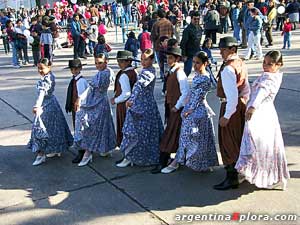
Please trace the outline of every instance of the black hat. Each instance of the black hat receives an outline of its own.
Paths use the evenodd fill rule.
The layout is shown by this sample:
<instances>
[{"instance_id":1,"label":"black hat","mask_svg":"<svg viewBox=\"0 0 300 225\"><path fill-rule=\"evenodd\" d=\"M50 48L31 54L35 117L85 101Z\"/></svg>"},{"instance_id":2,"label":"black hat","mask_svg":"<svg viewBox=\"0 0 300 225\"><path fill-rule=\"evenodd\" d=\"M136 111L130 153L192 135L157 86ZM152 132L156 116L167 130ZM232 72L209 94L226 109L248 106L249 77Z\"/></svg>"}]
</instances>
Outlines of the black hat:
<instances>
[{"instance_id":1,"label":"black hat","mask_svg":"<svg viewBox=\"0 0 300 225\"><path fill-rule=\"evenodd\" d=\"M74 60L69 60L69 64L68 68L79 68L83 66L80 59L72 59Z\"/></svg>"},{"instance_id":2,"label":"black hat","mask_svg":"<svg viewBox=\"0 0 300 225\"><path fill-rule=\"evenodd\" d=\"M249 3L254 3L254 0L248 0L246 3L248 4Z\"/></svg>"},{"instance_id":3,"label":"black hat","mask_svg":"<svg viewBox=\"0 0 300 225\"><path fill-rule=\"evenodd\" d=\"M226 37L221 38L219 44L219 48L226 48L238 46L238 42L237 41L234 37L228 36Z\"/></svg>"},{"instance_id":4,"label":"black hat","mask_svg":"<svg viewBox=\"0 0 300 225\"><path fill-rule=\"evenodd\" d=\"M135 59L134 58L132 52L125 50L121 50L123 51L118 51L117 54L116 58L121 60L125 60L140 61Z\"/></svg>"},{"instance_id":5,"label":"black hat","mask_svg":"<svg viewBox=\"0 0 300 225\"><path fill-rule=\"evenodd\" d=\"M182 52L180 48L178 47L169 47L168 49L167 47L166 54L169 55L180 56L181 57L182 56Z\"/></svg>"}]
</instances>

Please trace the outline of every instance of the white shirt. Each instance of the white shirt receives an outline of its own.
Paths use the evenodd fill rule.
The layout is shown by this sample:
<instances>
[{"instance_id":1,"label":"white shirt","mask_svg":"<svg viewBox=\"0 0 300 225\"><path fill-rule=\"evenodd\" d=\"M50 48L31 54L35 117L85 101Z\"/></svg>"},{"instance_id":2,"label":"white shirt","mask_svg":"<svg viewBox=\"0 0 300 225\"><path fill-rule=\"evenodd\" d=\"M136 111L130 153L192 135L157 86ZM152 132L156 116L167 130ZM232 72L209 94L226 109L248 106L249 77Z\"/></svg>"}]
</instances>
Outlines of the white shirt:
<instances>
[{"instance_id":1,"label":"white shirt","mask_svg":"<svg viewBox=\"0 0 300 225\"><path fill-rule=\"evenodd\" d=\"M115 98L114 100L116 104L124 102L129 98L131 94L131 90L130 83L129 79L126 73L122 73L120 77L118 82L120 83L121 87L121 95ZM129 67L123 70L124 71L131 70L135 68L133 67Z\"/></svg>"},{"instance_id":2,"label":"white shirt","mask_svg":"<svg viewBox=\"0 0 300 225\"><path fill-rule=\"evenodd\" d=\"M77 74L75 78L76 82L77 92L79 97L81 96L83 92L87 89L89 85L86 79L85 78L84 79L80 73L78 75ZM81 79L78 78L82 77Z\"/></svg>"},{"instance_id":3,"label":"white shirt","mask_svg":"<svg viewBox=\"0 0 300 225\"><path fill-rule=\"evenodd\" d=\"M176 109L180 109L181 108L185 105L185 101L188 95L189 91L189 86L186 74L185 74L183 69L181 67L177 72L176 77L177 75L177 81L178 79L181 95L177 101L176 105L175 106ZM180 66L176 64L170 71L173 72Z\"/></svg>"},{"instance_id":4,"label":"white shirt","mask_svg":"<svg viewBox=\"0 0 300 225\"><path fill-rule=\"evenodd\" d=\"M236 107L238 103L238 99L239 97L243 97L246 101L249 99L250 89L249 82L248 84L248 79L245 80L245 84L243 89L239 92L238 92L236 76L234 68L231 66L226 66L221 73L222 84L225 95L227 100L224 117L227 119L231 119L230 118L236 111ZM238 58L238 56L234 56L230 59L234 59Z\"/></svg>"}]
</instances>

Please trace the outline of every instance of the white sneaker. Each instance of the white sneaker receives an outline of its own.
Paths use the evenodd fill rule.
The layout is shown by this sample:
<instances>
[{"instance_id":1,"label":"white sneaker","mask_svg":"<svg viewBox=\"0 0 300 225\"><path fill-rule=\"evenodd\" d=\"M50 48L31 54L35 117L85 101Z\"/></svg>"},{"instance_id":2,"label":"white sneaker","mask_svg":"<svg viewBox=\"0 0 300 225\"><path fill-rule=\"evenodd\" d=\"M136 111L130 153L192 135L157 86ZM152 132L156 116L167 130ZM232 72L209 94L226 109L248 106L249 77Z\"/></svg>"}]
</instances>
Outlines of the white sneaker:
<instances>
[{"instance_id":1,"label":"white sneaker","mask_svg":"<svg viewBox=\"0 0 300 225\"><path fill-rule=\"evenodd\" d=\"M171 173L175 171L179 168L179 163L176 163L176 166L172 166L170 163L170 165L166 167L161 170L161 173L167 174Z\"/></svg>"},{"instance_id":2,"label":"white sneaker","mask_svg":"<svg viewBox=\"0 0 300 225\"><path fill-rule=\"evenodd\" d=\"M129 159L128 161L125 157L123 160L123 161L115 165L118 166L116 167L122 168L126 167L130 165L133 166L133 164Z\"/></svg>"},{"instance_id":3,"label":"white sneaker","mask_svg":"<svg viewBox=\"0 0 300 225\"><path fill-rule=\"evenodd\" d=\"M81 161L78 165L80 167L85 166L90 162L92 162L92 154L91 154L87 157L83 157Z\"/></svg>"},{"instance_id":4,"label":"white sneaker","mask_svg":"<svg viewBox=\"0 0 300 225\"><path fill-rule=\"evenodd\" d=\"M46 154L47 159L48 158L51 158L56 156L61 157L61 153L49 153L51 154Z\"/></svg>"},{"instance_id":5,"label":"white sneaker","mask_svg":"<svg viewBox=\"0 0 300 225\"><path fill-rule=\"evenodd\" d=\"M36 159L35 160L32 165L35 166L37 166L45 162L46 160L46 156L44 155L40 156L42 155L37 155Z\"/></svg>"}]
</instances>

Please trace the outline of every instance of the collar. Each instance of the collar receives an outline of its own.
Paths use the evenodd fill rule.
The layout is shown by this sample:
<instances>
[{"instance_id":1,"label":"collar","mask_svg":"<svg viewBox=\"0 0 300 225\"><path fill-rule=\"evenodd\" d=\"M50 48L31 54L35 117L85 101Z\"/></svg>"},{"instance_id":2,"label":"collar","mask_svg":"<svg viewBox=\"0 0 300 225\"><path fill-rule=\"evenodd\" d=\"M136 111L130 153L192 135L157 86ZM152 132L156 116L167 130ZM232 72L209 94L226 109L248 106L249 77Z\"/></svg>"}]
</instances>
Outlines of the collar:
<instances>
[{"instance_id":1,"label":"collar","mask_svg":"<svg viewBox=\"0 0 300 225\"><path fill-rule=\"evenodd\" d=\"M81 76L82 78L82 76L79 72L79 74L75 76L75 80L77 81ZM73 75L73 77L74 77L74 76Z\"/></svg>"},{"instance_id":2,"label":"collar","mask_svg":"<svg viewBox=\"0 0 300 225\"><path fill-rule=\"evenodd\" d=\"M229 57L225 60L223 61L225 62L229 60L234 60L239 58L240 57L236 54L233 55Z\"/></svg>"},{"instance_id":3,"label":"collar","mask_svg":"<svg viewBox=\"0 0 300 225\"><path fill-rule=\"evenodd\" d=\"M174 66L170 68L170 72L173 72L171 73L175 72L175 71L179 66L179 64L177 63L174 64L176 65L172 65Z\"/></svg>"},{"instance_id":4,"label":"collar","mask_svg":"<svg viewBox=\"0 0 300 225\"><path fill-rule=\"evenodd\" d=\"M130 66L126 68L122 71L124 72L130 70L134 70L135 68L136 67Z\"/></svg>"}]
</instances>

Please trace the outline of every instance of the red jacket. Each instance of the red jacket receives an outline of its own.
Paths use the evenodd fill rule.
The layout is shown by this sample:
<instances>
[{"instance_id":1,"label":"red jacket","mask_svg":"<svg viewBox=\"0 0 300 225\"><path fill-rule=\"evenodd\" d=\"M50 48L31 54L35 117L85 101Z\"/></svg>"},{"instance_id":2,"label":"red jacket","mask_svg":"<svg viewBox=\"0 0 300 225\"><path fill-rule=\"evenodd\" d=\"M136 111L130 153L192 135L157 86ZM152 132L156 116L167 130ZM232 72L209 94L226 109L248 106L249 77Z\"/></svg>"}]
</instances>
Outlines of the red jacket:
<instances>
[{"instance_id":1,"label":"red jacket","mask_svg":"<svg viewBox=\"0 0 300 225\"><path fill-rule=\"evenodd\" d=\"M291 32L292 28L292 24L290 23L284 23L283 29L283 33L286 33Z\"/></svg>"}]
</instances>

